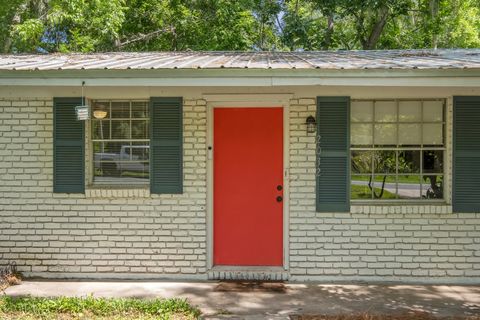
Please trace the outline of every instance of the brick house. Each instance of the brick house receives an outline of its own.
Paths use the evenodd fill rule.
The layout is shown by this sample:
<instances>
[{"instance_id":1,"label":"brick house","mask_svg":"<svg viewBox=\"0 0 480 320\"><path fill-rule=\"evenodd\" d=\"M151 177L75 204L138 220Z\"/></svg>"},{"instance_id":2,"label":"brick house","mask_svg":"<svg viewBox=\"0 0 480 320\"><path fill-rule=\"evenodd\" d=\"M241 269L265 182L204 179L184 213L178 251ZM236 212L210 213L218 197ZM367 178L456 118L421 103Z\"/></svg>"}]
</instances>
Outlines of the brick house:
<instances>
[{"instance_id":1,"label":"brick house","mask_svg":"<svg viewBox=\"0 0 480 320\"><path fill-rule=\"evenodd\" d=\"M32 55L1 56L0 67L0 266L15 261L24 275L54 278L195 279L286 279L294 281L393 281L445 283L480 283L480 49L424 51L360 51L277 53L188 52L184 53L114 53L87 55ZM88 120L76 119L81 110L88 111Z\"/></svg>"}]
</instances>

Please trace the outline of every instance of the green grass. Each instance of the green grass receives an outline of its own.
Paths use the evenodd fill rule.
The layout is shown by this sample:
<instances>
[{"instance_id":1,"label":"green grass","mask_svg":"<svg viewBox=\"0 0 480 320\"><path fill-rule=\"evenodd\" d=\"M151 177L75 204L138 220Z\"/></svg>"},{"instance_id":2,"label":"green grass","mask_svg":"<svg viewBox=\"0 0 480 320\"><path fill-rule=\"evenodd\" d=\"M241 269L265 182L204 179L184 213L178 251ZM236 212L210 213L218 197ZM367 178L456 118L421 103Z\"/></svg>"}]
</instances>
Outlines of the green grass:
<instances>
[{"instance_id":1,"label":"green grass","mask_svg":"<svg viewBox=\"0 0 480 320\"><path fill-rule=\"evenodd\" d=\"M372 197L371 192L368 186L358 185L351 185L351 199L372 199ZM383 195L381 199L396 199L395 194L390 192L386 190L385 189ZM379 195L380 194L381 190L380 188L374 188L375 194Z\"/></svg>"},{"instance_id":2,"label":"green grass","mask_svg":"<svg viewBox=\"0 0 480 320\"><path fill-rule=\"evenodd\" d=\"M148 320L159 319L163 320L170 319L198 319L200 315L200 310L192 306L185 300L177 299L119 299L95 298L91 296L82 298L74 297L45 298L29 297L11 298L13 297L4 296L0 298L0 319L60 319L64 320L77 319L115 319L119 320L136 319Z\"/></svg>"}]
</instances>

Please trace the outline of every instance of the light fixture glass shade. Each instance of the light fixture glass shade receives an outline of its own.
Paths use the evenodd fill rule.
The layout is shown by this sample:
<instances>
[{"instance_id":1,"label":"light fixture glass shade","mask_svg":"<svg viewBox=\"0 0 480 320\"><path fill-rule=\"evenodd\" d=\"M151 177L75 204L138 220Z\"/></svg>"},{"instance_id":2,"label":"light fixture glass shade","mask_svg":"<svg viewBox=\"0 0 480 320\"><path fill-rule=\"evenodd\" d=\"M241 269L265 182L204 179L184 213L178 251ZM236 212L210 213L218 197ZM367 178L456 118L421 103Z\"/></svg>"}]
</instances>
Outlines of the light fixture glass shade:
<instances>
[{"instance_id":1,"label":"light fixture glass shade","mask_svg":"<svg viewBox=\"0 0 480 320\"><path fill-rule=\"evenodd\" d=\"M104 119L107 115L107 111L100 109L96 110L94 110L93 115L96 119Z\"/></svg>"}]
</instances>

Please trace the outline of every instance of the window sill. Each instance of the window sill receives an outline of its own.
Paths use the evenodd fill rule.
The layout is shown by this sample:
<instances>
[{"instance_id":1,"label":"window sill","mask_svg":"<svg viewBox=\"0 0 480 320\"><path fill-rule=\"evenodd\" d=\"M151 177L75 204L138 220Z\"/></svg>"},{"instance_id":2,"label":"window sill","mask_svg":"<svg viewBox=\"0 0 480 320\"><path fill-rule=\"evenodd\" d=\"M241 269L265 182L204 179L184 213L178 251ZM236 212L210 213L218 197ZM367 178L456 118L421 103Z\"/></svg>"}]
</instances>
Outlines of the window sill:
<instances>
[{"instance_id":1,"label":"window sill","mask_svg":"<svg viewBox=\"0 0 480 320\"><path fill-rule=\"evenodd\" d=\"M407 203L403 202L394 202L382 203L367 201L361 201L359 202L352 202L350 208L350 213L361 214L436 214L441 215L454 213L453 212L452 206L444 201L434 201L426 203L423 201L415 203L409 202Z\"/></svg>"},{"instance_id":2,"label":"window sill","mask_svg":"<svg viewBox=\"0 0 480 320\"><path fill-rule=\"evenodd\" d=\"M112 185L104 184L99 185L97 184L86 187L85 193L87 198L150 198L150 190L148 185L131 185L127 186L123 185Z\"/></svg>"},{"instance_id":3,"label":"window sill","mask_svg":"<svg viewBox=\"0 0 480 320\"><path fill-rule=\"evenodd\" d=\"M116 190L121 189L149 189L149 183L139 184L128 184L108 183L94 183L87 186L88 189L112 189Z\"/></svg>"}]
</instances>

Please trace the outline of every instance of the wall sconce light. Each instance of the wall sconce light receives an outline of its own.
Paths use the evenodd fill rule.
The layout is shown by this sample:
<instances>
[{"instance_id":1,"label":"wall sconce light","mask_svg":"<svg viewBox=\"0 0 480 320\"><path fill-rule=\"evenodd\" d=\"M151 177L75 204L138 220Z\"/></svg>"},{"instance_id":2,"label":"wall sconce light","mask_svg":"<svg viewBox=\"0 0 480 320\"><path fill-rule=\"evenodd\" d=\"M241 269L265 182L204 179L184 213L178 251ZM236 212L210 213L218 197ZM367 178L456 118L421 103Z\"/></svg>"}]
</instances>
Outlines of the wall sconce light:
<instances>
[{"instance_id":1,"label":"wall sconce light","mask_svg":"<svg viewBox=\"0 0 480 320\"><path fill-rule=\"evenodd\" d=\"M93 111L93 116L97 119L103 119L107 116L107 112L105 107L103 105L99 105L97 109Z\"/></svg>"},{"instance_id":2,"label":"wall sconce light","mask_svg":"<svg viewBox=\"0 0 480 320\"><path fill-rule=\"evenodd\" d=\"M316 121L314 117L310 115L306 119L307 133L315 133L316 129Z\"/></svg>"}]
</instances>

